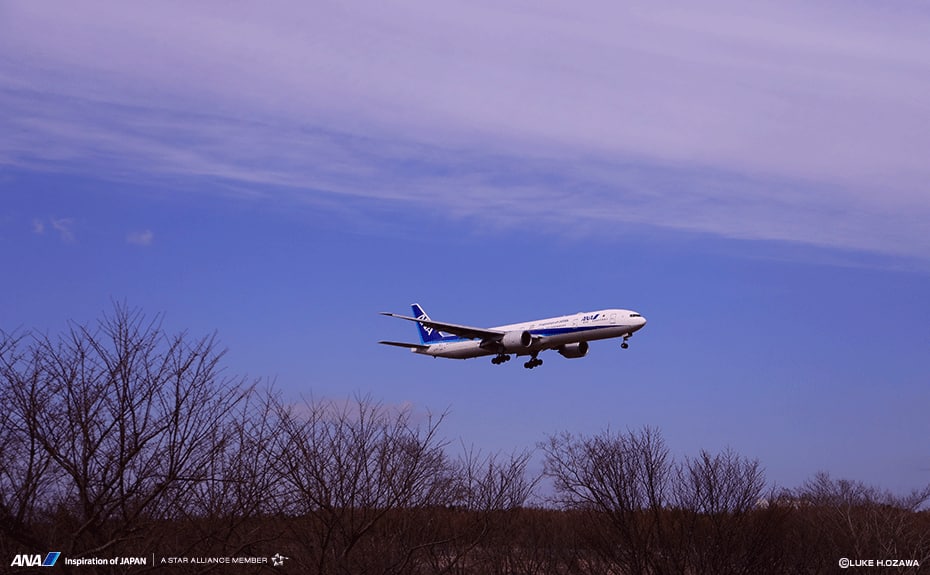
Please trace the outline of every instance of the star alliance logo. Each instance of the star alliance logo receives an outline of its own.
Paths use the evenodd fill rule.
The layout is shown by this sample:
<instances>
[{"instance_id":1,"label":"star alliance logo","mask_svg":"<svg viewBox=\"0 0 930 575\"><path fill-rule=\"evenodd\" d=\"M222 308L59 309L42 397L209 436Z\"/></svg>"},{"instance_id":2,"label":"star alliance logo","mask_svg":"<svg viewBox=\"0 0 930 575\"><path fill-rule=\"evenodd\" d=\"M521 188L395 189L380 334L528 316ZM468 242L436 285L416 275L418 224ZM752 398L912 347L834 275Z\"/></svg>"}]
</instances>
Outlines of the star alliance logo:
<instances>
[{"instance_id":1,"label":"star alliance logo","mask_svg":"<svg viewBox=\"0 0 930 575\"><path fill-rule=\"evenodd\" d=\"M280 567L284 565L284 561L290 557L283 556L279 553L277 553L271 557L272 566L276 567Z\"/></svg>"}]
</instances>

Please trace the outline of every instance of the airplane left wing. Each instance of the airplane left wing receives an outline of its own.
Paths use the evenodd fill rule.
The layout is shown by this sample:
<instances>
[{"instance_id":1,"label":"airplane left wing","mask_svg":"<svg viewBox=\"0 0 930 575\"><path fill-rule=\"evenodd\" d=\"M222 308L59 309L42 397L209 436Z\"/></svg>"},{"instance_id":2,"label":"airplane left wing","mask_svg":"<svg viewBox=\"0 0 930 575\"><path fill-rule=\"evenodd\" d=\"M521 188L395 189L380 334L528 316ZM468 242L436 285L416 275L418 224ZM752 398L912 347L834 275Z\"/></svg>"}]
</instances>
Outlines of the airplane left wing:
<instances>
[{"instance_id":1,"label":"airplane left wing","mask_svg":"<svg viewBox=\"0 0 930 575\"><path fill-rule=\"evenodd\" d=\"M379 312L383 315L406 320L416 322L428 327L469 339L496 340L504 336L504 332L454 324L439 322L427 319L420 319L412 317L400 315L388 312Z\"/></svg>"}]
</instances>

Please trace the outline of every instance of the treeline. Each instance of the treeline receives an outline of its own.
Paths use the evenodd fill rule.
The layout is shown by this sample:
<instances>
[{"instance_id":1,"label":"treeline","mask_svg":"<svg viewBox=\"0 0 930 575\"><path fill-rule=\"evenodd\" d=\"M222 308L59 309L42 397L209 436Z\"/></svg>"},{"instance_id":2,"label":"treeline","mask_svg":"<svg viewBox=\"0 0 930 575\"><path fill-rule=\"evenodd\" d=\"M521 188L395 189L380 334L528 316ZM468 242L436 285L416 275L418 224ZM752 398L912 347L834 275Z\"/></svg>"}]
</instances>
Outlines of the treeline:
<instances>
[{"instance_id":1,"label":"treeline","mask_svg":"<svg viewBox=\"0 0 930 575\"><path fill-rule=\"evenodd\" d=\"M530 451L507 455L464 451L441 437L443 414L423 415L368 400L284 402L272 387L223 374L216 338L166 334L158 322L120 305L94 325L73 325L60 337L0 331L0 571L17 555L61 551L64 557L286 557L282 566L268 564L246 567L201 563L176 565L55 567L84 573L164 571L177 572L424 573L487 574L818 573L836 571L840 558L912 560L930 566L930 488L900 497L862 484L818 475L797 489L775 491L768 486L760 463L727 450L674 461L658 430L652 428L591 436L554 435L538 447L546 463L541 477L527 473ZM538 496L540 481L552 496ZM918 572L914 565L894 572Z\"/></svg>"}]
</instances>

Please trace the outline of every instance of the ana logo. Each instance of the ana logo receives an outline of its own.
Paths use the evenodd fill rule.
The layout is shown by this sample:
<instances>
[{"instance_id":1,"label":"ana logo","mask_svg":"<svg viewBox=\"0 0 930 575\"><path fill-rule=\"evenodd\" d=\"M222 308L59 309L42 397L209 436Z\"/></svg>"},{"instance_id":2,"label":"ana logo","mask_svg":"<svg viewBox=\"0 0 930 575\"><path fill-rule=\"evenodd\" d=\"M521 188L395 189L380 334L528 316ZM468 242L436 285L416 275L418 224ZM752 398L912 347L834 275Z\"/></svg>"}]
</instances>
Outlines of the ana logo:
<instances>
[{"instance_id":1,"label":"ana logo","mask_svg":"<svg viewBox=\"0 0 930 575\"><path fill-rule=\"evenodd\" d=\"M596 314L583 316L582 321L592 321L598 318L600 314Z\"/></svg>"},{"instance_id":2,"label":"ana logo","mask_svg":"<svg viewBox=\"0 0 930 575\"><path fill-rule=\"evenodd\" d=\"M424 331L428 336L431 336L434 329L423 324L419 324ZM419 320L429 320L429 318L425 313L416 318Z\"/></svg>"},{"instance_id":3,"label":"ana logo","mask_svg":"<svg viewBox=\"0 0 930 575\"><path fill-rule=\"evenodd\" d=\"M21 554L15 555L10 566L13 567L53 567L61 554L61 552L49 552L43 560L40 554Z\"/></svg>"}]
</instances>

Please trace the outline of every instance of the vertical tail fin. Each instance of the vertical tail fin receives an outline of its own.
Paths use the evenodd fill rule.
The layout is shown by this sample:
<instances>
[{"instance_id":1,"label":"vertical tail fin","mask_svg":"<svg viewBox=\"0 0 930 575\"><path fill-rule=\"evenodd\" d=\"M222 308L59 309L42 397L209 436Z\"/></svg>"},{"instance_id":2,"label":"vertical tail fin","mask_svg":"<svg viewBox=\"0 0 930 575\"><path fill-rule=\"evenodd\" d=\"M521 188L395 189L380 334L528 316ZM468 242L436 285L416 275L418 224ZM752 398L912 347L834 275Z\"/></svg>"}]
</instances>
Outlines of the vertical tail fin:
<instances>
[{"instance_id":1,"label":"vertical tail fin","mask_svg":"<svg viewBox=\"0 0 930 575\"><path fill-rule=\"evenodd\" d=\"M421 323L417 323L417 327L422 344L428 344L438 342L443 340L444 338L443 334L437 330L431 327L425 326ZM413 316L422 320L429 320L430 318L418 303L413 303L411 306Z\"/></svg>"}]
</instances>

